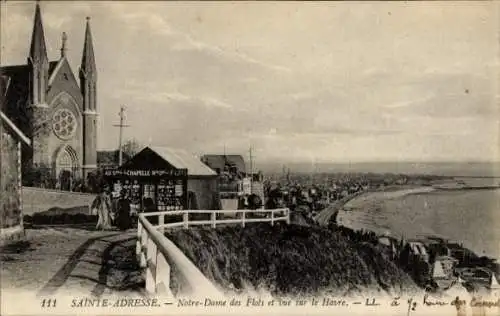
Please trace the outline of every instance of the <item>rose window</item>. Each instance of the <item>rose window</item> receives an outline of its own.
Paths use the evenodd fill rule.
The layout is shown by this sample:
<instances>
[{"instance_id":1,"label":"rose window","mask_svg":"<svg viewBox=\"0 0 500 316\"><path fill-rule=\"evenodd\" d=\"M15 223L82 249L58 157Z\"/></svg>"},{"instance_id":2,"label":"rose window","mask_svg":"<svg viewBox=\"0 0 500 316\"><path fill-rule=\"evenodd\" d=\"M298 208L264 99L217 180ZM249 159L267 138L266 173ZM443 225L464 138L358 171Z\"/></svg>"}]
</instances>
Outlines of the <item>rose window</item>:
<instances>
[{"instance_id":1,"label":"rose window","mask_svg":"<svg viewBox=\"0 0 500 316\"><path fill-rule=\"evenodd\" d=\"M76 130L76 119L74 115L70 110L66 109L58 109L53 116L53 125L52 125L54 132L58 137L63 139L67 139L71 138Z\"/></svg>"}]
</instances>

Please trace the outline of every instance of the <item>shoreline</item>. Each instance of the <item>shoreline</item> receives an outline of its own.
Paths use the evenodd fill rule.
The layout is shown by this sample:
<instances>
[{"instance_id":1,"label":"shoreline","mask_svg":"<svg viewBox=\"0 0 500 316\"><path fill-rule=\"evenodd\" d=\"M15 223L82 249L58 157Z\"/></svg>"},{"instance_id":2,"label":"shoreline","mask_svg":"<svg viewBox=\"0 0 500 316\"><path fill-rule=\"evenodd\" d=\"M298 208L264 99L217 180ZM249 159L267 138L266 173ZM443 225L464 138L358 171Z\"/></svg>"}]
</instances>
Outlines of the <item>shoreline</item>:
<instances>
[{"instance_id":1,"label":"shoreline","mask_svg":"<svg viewBox=\"0 0 500 316\"><path fill-rule=\"evenodd\" d=\"M337 225L356 230L370 231L378 235L388 235L401 238L408 238L404 233L400 234L389 226L385 225L379 225L375 223L375 218L391 215L383 212L379 207L384 201L401 198L411 195L428 194L433 194L441 192L462 191L473 191L490 190L495 191L500 189L498 186L456 187L442 187L438 185L424 186L408 188L402 186L398 189L394 190L395 188L372 190L365 191L358 195L352 197L336 207L337 219ZM463 243L467 241L463 239L452 238L443 234L432 231L427 231L426 226L421 226L424 230L418 235L417 239L426 236L438 236L444 239ZM472 247L471 251L478 257L485 257L496 260L500 260L499 256L495 254L482 252Z\"/></svg>"},{"instance_id":2,"label":"shoreline","mask_svg":"<svg viewBox=\"0 0 500 316\"><path fill-rule=\"evenodd\" d=\"M321 226L327 226L332 216L341 211L350 202L365 195L368 195L376 193L392 193L398 196L403 192L412 191L407 194L415 194L429 192L433 191L431 186L415 185L393 185L382 188L375 188L369 189L365 191L361 191L345 197L339 200L333 202L322 211L313 218Z\"/></svg>"}]
</instances>

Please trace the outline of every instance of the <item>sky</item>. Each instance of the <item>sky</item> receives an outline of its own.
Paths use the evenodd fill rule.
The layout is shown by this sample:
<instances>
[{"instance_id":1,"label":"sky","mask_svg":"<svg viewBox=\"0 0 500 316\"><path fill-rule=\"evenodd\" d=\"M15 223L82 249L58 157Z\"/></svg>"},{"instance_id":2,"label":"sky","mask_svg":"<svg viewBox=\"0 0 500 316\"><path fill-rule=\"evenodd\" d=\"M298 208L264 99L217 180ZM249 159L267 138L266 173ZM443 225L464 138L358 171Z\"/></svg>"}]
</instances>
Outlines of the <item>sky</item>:
<instances>
[{"instance_id":1,"label":"sky","mask_svg":"<svg viewBox=\"0 0 500 316\"><path fill-rule=\"evenodd\" d=\"M120 106L126 106L126 125L124 139L135 139L142 144L183 148L195 154L225 152L247 156L251 145L255 161L324 162L394 161L500 161L500 114L500 7L499 2L256 2L63 2L41 1L41 6L49 59L58 60L62 31L67 32L67 55L74 72L78 71L82 51L86 16L90 16L98 72L99 149L112 149L118 146L118 114ZM6 65L26 63L36 3L8 1L1 4L1 64Z\"/></svg>"}]
</instances>

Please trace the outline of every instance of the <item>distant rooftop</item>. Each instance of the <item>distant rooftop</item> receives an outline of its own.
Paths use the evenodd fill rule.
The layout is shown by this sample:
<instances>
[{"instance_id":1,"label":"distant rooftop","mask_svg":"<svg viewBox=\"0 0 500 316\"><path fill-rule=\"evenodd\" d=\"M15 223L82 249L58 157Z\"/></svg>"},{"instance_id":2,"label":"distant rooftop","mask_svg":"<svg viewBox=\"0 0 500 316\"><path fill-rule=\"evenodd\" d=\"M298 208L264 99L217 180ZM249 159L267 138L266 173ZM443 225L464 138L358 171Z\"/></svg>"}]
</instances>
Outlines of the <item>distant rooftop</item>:
<instances>
[{"instance_id":1,"label":"distant rooftop","mask_svg":"<svg viewBox=\"0 0 500 316\"><path fill-rule=\"evenodd\" d=\"M224 170L225 164L233 165L237 170L241 172L245 172L246 168L245 162L243 156L239 155L231 154L227 155L223 154L206 154L201 157L201 161L207 165L214 170Z\"/></svg>"}]
</instances>

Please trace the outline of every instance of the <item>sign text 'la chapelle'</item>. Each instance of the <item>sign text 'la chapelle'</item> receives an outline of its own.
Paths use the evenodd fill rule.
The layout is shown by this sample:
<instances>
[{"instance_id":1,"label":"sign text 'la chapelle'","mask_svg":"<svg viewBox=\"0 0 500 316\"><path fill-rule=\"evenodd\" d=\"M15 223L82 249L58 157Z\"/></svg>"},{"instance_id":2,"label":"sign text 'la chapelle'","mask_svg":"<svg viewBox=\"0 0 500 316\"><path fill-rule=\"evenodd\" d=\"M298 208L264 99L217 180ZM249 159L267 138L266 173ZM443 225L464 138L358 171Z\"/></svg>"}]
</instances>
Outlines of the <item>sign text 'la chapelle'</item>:
<instances>
[{"instance_id":1,"label":"sign text 'la chapelle'","mask_svg":"<svg viewBox=\"0 0 500 316\"><path fill-rule=\"evenodd\" d=\"M164 170L166 169L158 170L148 170L150 169L142 170L127 170L113 169L109 169L104 171L104 176L117 177L123 176L126 177L182 177L187 176L187 169L178 169Z\"/></svg>"}]
</instances>

